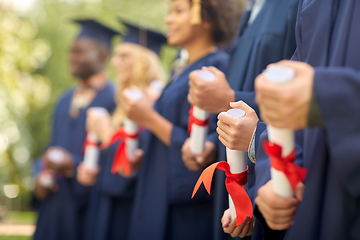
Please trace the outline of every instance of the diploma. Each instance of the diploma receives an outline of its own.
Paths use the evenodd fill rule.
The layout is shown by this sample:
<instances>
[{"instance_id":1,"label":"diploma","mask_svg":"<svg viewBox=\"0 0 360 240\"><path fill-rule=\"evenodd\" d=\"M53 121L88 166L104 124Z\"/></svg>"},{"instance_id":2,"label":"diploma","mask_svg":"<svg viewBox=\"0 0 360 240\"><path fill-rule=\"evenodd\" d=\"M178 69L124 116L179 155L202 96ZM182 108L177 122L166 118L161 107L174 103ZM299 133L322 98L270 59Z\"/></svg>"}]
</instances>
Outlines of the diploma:
<instances>
[{"instance_id":1,"label":"diploma","mask_svg":"<svg viewBox=\"0 0 360 240\"><path fill-rule=\"evenodd\" d=\"M39 179L40 182L44 187L49 188L53 186L55 182L54 174L53 171L45 167L44 168L41 173ZM59 162L63 161L64 157L64 153L61 151L57 149L50 149L48 153L49 162L50 161L51 161L55 163L59 163Z\"/></svg>"},{"instance_id":2,"label":"diploma","mask_svg":"<svg viewBox=\"0 0 360 240\"><path fill-rule=\"evenodd\" d=\"M193 106L193 108L190 114L191 114L190 119L193 119L194 121L189 120L189 124L191 124L190 141L190 150L193 154L197 154L198 155L202 153L204 149L205 143L207 137L208 129L208 122L210 114L208 113L204 110L195 106ZM207 81L211 81L215 80L215 76L212 72L208 71L199 71L198 76Z\"/></svg>"},{"instance_id":3,"label":"diploma","mask_svg":"<svg viewBox=\"0 0 360 240\"><path fill-rule=\"evenodd\" d=\"M269 125L267 126L269 142L280 146L282 150L281 153L282 158L286 158L288 156L293 152L295 147L294 142L294 131L290 129L286 129L276 128ZM279 171L272 166L271 169L271 177L273 181L274 192L278 195L284 198L290 198L294 196L293 190L291 185L289 181L283 171ZM295 72L293 69L286 67L273 67L264 71L264 74L268 81L279 83L285 83L290 81L295 77Z\"/></svg>"},{"instance_id":4,"label":"diploma","mask_svg":"<svg viewBox=\"0 0 360 240\"><path fill-rule=\"evenodd\" d=\"M139 139L137 138L133 138L127 137L125 138L126 146L126 152L127 156L130 161L134 158L135 152L138 149L139 145ZM137 135L139 131L139 125L133 121L129 119L125 119L124 122L124 130L127 135L131 136L133 135ZM140 100L142 97L142 93L137 91L131 90L127 90L126 95L130 98L134 100Z\"/></svg>"},{"instance_id":5,"label":"diploma","mask_svg":"<svg viewBox=\"0 0 360 240\"><path fill-rule=\"evenodd\" d=\"M226 147L227 161L230 167L230 171L232 174L236 174L241 173L247 170L246 155L248 153L236 150L232 150ZM229 115L235 118L243 118L245 115L245 111L244 111L240 109L231 109L226 113ZM234 204L232 199L230 195L229 196L229 204L231 215L231 221L236 218L236 213Z\"/></svg>"},{"instance_id":6,"label":"diploma","mask_svg":"<svg viewBox=\"0 0 360 240\"><path fill-rule=\"evenodd\" d=\"M163 82L159 80L155 80L150 83L150 90L154 93L159 96L161 95L165 87L165 86L164 82Z\"/></svg>"},{"instance_id":7,"label":"diploma","mask_svg":"<svg viewBox=\"0 0 360 240\"><path fill-rule=\"evenodd\" d=\"M98 138L96 134L92 132L88 132L86 137L84 153L84 159L83 161L85 166L89 169L94 169L98 166L100 151L99 142ZM95 107L94 110L94 114L100 116L106 113L107 111L106 109L99 107Z\"/></svg>"}]
</instances>

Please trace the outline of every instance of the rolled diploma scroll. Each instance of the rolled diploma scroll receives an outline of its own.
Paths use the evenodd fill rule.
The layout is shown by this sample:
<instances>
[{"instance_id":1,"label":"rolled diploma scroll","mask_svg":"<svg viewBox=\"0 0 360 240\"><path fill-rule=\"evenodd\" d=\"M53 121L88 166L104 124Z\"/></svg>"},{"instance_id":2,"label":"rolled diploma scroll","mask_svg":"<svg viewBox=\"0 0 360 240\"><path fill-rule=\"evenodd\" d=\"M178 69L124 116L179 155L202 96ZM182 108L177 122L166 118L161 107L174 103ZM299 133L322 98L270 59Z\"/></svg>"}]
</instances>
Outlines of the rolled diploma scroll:
<instances>
[{"instance_id":1,"label":"rolled diploma scroll","mask_svg":"<svg viewBox=\"0 0 360 240\"><path fill-rule=\"evenodd\" d=\"M282 157L286 157L293 151L295 147L294 142L294 131L290 129L282 129L273 127L269 125L267 126L269 142L279 145L282 149ZM271 168L271 176L273 183L274 192L278 195L284 198L290 198L294 196L294 194L290 183L284 173L273 168ZM264 74L268 81L279 83L285 83L291 81L295 76L295 72L292 68L284 67L273 67L264 71Z\"/></svg>"},{"instance_id":2,"label":"rolled diploma scroll","mask_svg":"<svg viewBox=\"0 0 360 240\"><path fill-rule=\"evenodd\" d=\"M85 166L89 169L95 169L98 165L100 150L99 146L92 145L88 145L85 147L84 156L84 161L83 159ZM98 137L95 133L89 132L87 135L87 142L94 143L99 143ZM96 115L100 116L106 113L108 111L105 109L100 107L96 107L92 109L94 109Z\"/></svg>"},{"instance_id":3,"label":"rolled diploma scroll","mask_svg":"<svg viewBox=\"0 0 360 240\"><path fill-rule=\"evenodd\" d=\"M48 169L44 169L41 174L40 177L40 182L44 187L49 188L54 185L55 182L54 177L54 172ZM64 157L64 155L62 151L55 149L53 149L49 151L48 156L49 160L53 162L58 163L62 161Z\"/></svg>"},{"instance_id":4,"label":"rolled diploma scroll","mask_svg":"<svg viewBox=\"0 0 360 240\"><path fill-rule=\"evenodd\" d=\"M133 159L136 150L138 149L139 145L139 139L137 138L135 139L131 138L127 138L125 139L126 143L126 150L127 156L129 160ZM133 121L129 119L125 119L124 122L124 130L126 134L133 135L137 134L139 130L139 128L138 124ZM127 90L126 95L134 100L140 100L142 97L142 93L137 91L131 90Z\"/></svg>"},{"instance_id":5,"label":"rolled diploma scroll","mask_svg":"<svg viewBox=\"0 0 360 240\"><path fill-rule=\"evenodd\" d=\"M155 93L160 96L162 93L165 87L165 86L164 82L163 82L159 80L155 80L150 83L150 89Z\"/></svg>"},{"instance_id":6,"label":"rolled diploma scroll","mask_svg":"<svg viewBox=\"0 0 360 240\"><path fill-rule=\"evenodd\" d=\"M199 126L195 124L192 124L190 138L190 151L194 154L200 155L203 152L206 139L208 131L208 126ZM194 105L193 111L193 115L198 119L202 121L204 121L208 119L210 115L210 114L206 112L206 111L195 106ZM199 71L198 76L207 81L212 81L215 79L215 75L212 72L208 71Z\"/></svg>"},{"instance_id":7,"label":"rolled diploma scroll","mask_svg":"<svg viewBox=\"0 0 360 240\"><path fill-rule=\"evenodd\" d=\"M232 150L228 148L226 148L227 157L227 161L230 167L230 172L234 174L242 173L242 172L246 171L247 167L246 158L246 152L244 152L236 150ZM242 118L245 116L245 112L243 110L239 109L231 109L227 111L227 114L235 118ZM236 213L234 204L230 195L229 196L229 204L231 215L231 221L236 218Z\"/></svg>"}]
</instances>

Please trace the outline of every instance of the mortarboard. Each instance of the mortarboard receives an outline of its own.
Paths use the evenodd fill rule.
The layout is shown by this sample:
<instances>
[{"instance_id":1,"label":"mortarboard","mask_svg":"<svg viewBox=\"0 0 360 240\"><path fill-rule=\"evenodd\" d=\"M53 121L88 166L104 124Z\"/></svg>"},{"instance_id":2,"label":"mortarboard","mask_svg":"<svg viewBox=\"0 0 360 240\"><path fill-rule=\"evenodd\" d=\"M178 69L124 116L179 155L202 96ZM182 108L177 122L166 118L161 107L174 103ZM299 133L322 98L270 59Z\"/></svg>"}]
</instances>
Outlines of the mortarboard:
<instances>
[{"instance_id":1,"label":"mortarboard","mask_svg":"<svg viewBox=\"0 0 360 240\"><path fill-rule=\"evenodd\" d=\"M125 21L120 18L119 17L119 21L127 27L127 31L123 38L124 43L125 42L129 42L138 44L147 48L153 51L159 55L161 47L163 44L167 43L167 38L161 33L157 31L145 28L139 26Z\"/></svg>"},{"instance_id":2,"label":"mortarboard","mask_svg":"<svg viewBox=\"0 0 360 240\"><path fill-rule=\"evenodd\" d=\"M78 38L83 37L87 37L92 39L102 44L108 48L106 49L111 49L111 41L112 37L116 35L120 35L120 33L94 20L90 19L84 19L80 20L75 20L73 21L81 25L81 30L79 34L78 33Z\"/></svg>"}]
</instances>

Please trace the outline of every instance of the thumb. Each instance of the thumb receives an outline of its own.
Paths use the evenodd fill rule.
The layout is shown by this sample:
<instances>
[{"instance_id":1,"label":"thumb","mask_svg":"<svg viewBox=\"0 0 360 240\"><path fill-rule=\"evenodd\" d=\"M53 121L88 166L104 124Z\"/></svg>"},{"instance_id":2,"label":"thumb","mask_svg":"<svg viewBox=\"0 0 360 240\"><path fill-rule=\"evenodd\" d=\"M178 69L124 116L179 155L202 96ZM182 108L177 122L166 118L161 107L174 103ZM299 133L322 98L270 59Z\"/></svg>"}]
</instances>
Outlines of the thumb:
<instances>
[{"instance_id":1,"label":"thumb","mask_svg":"<svg viewBox=\"0 0 360 240\"><path fill-rule=\"evenodd\" d=\"M232 108L240 109L244 111L245 111L246 114L250 113L254 110L251 107L244 102L243 101L239 101L237 102L231 102L230 105Z\"/></svg>"},{"instance_id":2,"label":"thumb","mask_svg":"<svg viewBox=\"0 0 360 240\"><path fill-rule=\"evenodd\" d=\"M298 61L282 60L283 61L279 61L279 62L268 65L267 68L278 67L287 67L292 68L296 71L300 71L302 68L304 63Z\"/></svg>"},{"instance_id":3,"label":"thumb","mask_svg":"<svg viewBox=\"0 0 360 240\"><path fill-rule=\"evenodd\" d=\"M295 193L295 197L300 201L302 201L305 188L305 185L301 182L296 186Z\"/></svg>"},{"instance_id":4,"label":"thumb","mask_svg":"<svg viewBox=\"0 0 360 240\"><path fill-rule=\"evenodd\" d=\"M211 67L203 67L202 70L210 71L211 72L216 75L220 73L221 73L221 71L215 67L213 66L209 66Z\"/></svg>"},{"instance_id":5,"label":"thumb","mask_svg":"<svg viewBox=\"0 0 360 240\"><path fill-rule=\"evenodd\" d=\"M204 163L205 158L201 155L200 155L196 157L196 162L201 165L202 164Z\"/></svg>"},{"instance_id":6,"label":"thumb","mask_svg":"<svg viewBox=\"0 0 360 240\"><path fill-rule=\"evenodd\" d=\"M229 209L227 209L224 213L222 219L221 218L222 226L223 228L227 228L231 222L231 217L229 213Z\"/></svg>"}]
</instances>

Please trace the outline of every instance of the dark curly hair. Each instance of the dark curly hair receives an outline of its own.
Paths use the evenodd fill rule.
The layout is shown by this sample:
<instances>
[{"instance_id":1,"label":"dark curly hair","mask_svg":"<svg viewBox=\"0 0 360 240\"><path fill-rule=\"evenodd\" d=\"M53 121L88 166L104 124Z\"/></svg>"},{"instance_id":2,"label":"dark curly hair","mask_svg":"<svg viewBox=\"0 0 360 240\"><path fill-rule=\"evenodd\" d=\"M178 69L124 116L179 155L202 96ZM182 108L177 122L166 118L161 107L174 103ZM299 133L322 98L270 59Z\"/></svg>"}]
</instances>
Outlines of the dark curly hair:
<instances>
[{"instance_id":1,"label":"dark curly hair","mask_svg":"<svg viewBox=\"0 0 360 240\"><path fill-rule=\"evenodd\" d=\"M210 23L212 27L212 36L216 44L221 46L225 45L231 41L236 35L240 19L245 8L245 3L241 0L201 0L201 16L203 20ZM192 3L192 0L189 1Z\"/></svg>"}]
</instances>

